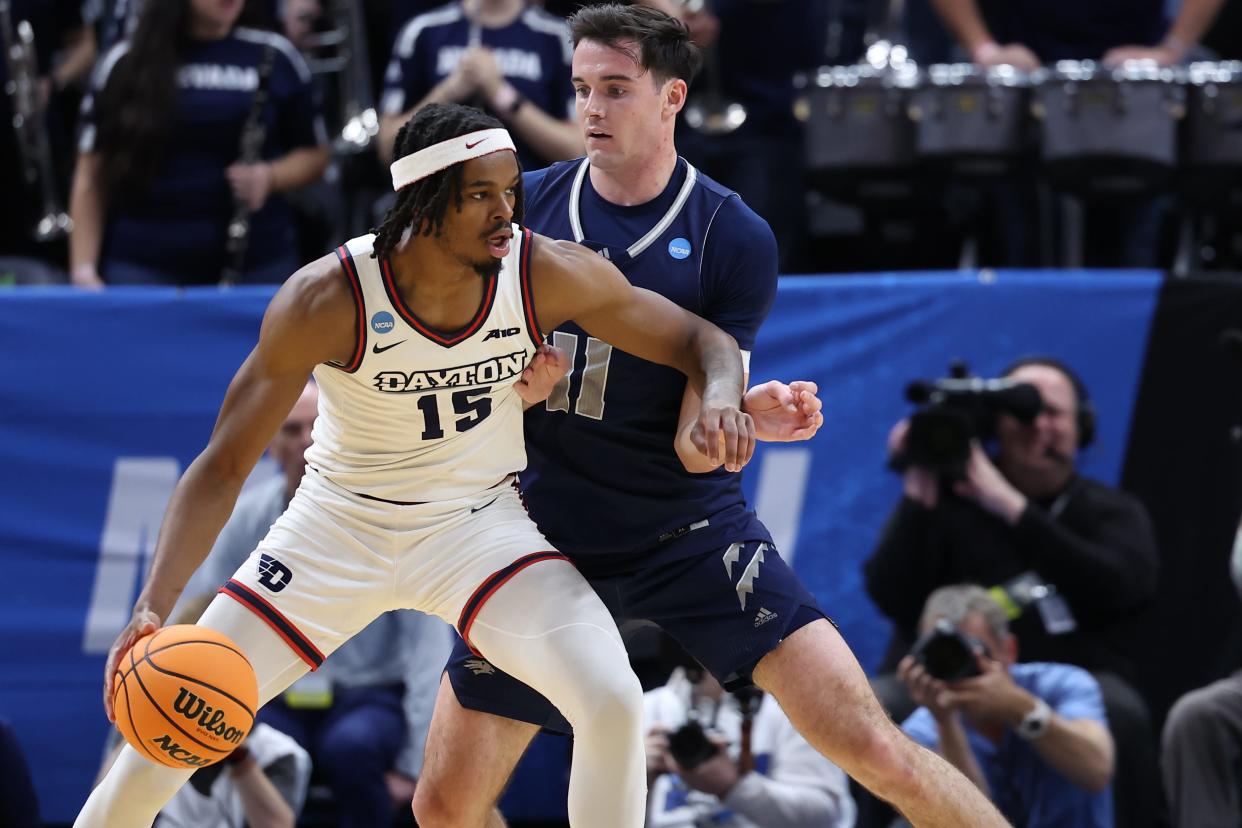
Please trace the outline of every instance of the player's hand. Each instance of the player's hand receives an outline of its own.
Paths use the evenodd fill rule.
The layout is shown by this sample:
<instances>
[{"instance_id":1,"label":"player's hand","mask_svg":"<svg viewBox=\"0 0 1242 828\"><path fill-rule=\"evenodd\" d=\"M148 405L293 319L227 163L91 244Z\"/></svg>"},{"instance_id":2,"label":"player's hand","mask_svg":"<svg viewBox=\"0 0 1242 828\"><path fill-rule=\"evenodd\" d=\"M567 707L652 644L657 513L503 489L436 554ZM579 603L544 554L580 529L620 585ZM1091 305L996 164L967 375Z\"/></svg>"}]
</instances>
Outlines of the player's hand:
<instances>
[{"instance_id":1,"label":"player's hand","mask_svg":"<svg viewBox=\"0 0 1242 828\"><path fill-rule=\"evenodd\" d=\"M695 449L705 456L713 467L723 464L727 471L737 472L751 460L755 446L755 428L753 418L735 406L713 404L705 401L690 436Z\"/></svg>"},{"instance_id":2,"label":"player's hand","mask_svg":"<svg viewBox=\"0 0 1242 828\"><path fill-rule=\"evenodd\" d=\"M751 388L744 396L743 409L754 419L756 439L771 442L790 442L810 439L823 423L822 402L817 395L817 386L814 382L798 381L788 384L773 380Z\"/></svg>"},{"instance_id":3,"label":"player's hand","mask_svg":"<svg viewBox=\"0 0 1242 828\"><path fill-rule=\"evenodd\" d=\"M138 639L159 629L162 625L161 619L153 611L135 609L133 616L127 625L121 632L110 649L106 663L103 690L104 710L109 721L115 724L115 712L113 706L113 683L118 664Z\"/></svg>"},{"instance_id":4,"label":"player's hand","mask_svg":"<svg viewBox=\"0 0 1242 828\"><path fill-rule=\"evenodd\" d=\"M513 385L518 394L528 406L536 404L547 399L557 382L568 373L573 364L564 350L544 343L538 347L534 356L524 369L520 378Z\"/></svg>"},{"instance_id":5,"label":"player's hand","mask_svg":"<svg viewBox=\"0 0 1242 828\"><path fill-rule=\"evenodd\" d=\"M271 165L265 162L250 164L237 162L226 168L226 176L235 199L245 202L251 212L255 212L262 207L271 191L272 177Z\"/></svg>"}]
</instances>

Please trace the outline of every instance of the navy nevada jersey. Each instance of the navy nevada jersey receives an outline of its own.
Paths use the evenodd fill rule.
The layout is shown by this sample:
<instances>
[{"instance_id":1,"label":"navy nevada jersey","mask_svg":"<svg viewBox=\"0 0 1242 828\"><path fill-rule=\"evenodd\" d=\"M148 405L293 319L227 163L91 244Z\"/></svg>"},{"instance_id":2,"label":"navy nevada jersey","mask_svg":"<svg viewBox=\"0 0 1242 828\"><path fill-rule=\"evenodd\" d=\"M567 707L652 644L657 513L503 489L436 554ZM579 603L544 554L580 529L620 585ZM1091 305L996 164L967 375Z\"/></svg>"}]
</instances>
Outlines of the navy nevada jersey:
<instances>
[{"instance_id":1,"label":"navy nevada jersey","mask_svg":"<svg viewBox=\"0 0 1242 828\"><path fill-rule=\"evenodd\" d=\"M548 334L548 341L570 354L573 367L544 404L531 408L526 417L529 466L520 478L532 516L556 549L572 556L615 556L631 560L635 554L677 557L742 539L771 540L766 530L744 503L739 474L718 470L697 476L685 471L673 447L686 378L678 371L630 356L594 338L571 322ZM545 236L582 242L611 260L634 285L654 291L731 333L746 356L773 301L776 285L776 244L770 228L733 193L681 160L664 192L646 204L626 207L608 203L591 188L588 163L580 158L525 175L526 225Z\"/></svg>"}]
</instances>

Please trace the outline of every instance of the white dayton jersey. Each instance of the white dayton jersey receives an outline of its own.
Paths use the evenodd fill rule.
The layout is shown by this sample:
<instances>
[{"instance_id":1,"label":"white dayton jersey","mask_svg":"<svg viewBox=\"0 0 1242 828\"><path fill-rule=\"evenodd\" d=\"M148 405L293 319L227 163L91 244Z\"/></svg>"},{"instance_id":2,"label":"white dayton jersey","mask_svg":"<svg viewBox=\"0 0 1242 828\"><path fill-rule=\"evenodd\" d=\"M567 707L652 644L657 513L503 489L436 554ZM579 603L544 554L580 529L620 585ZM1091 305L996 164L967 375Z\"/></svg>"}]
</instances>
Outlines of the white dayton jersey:
<instances>
[{"instance_id":1,"label":"white dayton jersey","mask_svg":"<svg viewBox=\"0 0 1242 828\"><path fill-rule=\"evenodd\" d=\"M352 239L336 251L353 289L358 312L355 353L349 363L318 365L313 373L320 386L319 415L313 428L313 444L305 455L310 468L342 488L365 497L400 503L440 502L468 496L492 486L527 465L523 434L523 402L513 387L542 339L535 317L529 274L531 233L514 224L514 238L497 276L484 281L482 303L467 327L447 334L428 327L402 300L389 262L372 257L374 235Z\"/></svg>"}]
</instances>

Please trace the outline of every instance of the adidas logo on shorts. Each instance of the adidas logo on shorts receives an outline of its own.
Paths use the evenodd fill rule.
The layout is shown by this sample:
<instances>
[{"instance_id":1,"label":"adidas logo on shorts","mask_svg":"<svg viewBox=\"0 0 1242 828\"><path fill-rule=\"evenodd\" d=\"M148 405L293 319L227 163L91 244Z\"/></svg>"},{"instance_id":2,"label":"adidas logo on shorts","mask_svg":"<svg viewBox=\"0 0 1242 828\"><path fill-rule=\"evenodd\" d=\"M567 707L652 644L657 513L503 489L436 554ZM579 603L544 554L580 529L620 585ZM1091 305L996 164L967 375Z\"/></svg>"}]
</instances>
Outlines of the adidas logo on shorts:
<instances>
[{"instance_id":1,"label":"adidas logo on shorts","mask_svg":"<svg viewBox=\"0 0 1242 828\"><path fill-rule=\"evenodd\" d=\"M754 627L757 628L768 622L777 618L779 614L762 607L758 610L754 623Z\"/></svg>"}]
</instances>

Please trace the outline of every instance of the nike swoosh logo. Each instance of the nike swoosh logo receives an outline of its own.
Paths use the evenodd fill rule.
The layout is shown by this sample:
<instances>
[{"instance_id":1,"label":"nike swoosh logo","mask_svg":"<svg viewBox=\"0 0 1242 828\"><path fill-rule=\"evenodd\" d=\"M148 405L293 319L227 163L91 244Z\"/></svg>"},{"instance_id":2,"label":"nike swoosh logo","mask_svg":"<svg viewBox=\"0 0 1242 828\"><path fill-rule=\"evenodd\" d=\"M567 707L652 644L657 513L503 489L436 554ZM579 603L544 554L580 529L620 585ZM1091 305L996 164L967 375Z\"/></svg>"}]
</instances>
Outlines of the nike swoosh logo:
<instances>
[{"instance_id":1,"label":"nike swoosh logo","mask_svg":"<svg viewBox=\"0 0 1242 828\"><path fill-rule=\"evenodd\" d=\"M472 149L476 146L489 139L487 138L477 140L475 143L466 143L465 147L467 150Z\"/></svg>"},{"instance_id":2,"label":"nike swoosh logo","mask_svg":"<svg viewBox=\"0 0 1242 828\"><path fill-rule=\"evenodd\" d=\"M379 343L373 345L372 352L375 354L379 354L396 347L401 344L403 344L405 340L401 340L401 341L382 347L377 344Z\"/></svg>"},{"instance_id":3,"label":"nike swoosh logo","mask_svg":"<svg viewBox=\"0 0 1242 828\"><path fill-rule=\"evenodd\" d=\"M481 506L477 507L471 508L471 513L474 513L483 509L495 502L498 499L499 495Z\"/></svg>"}]
</instances>

